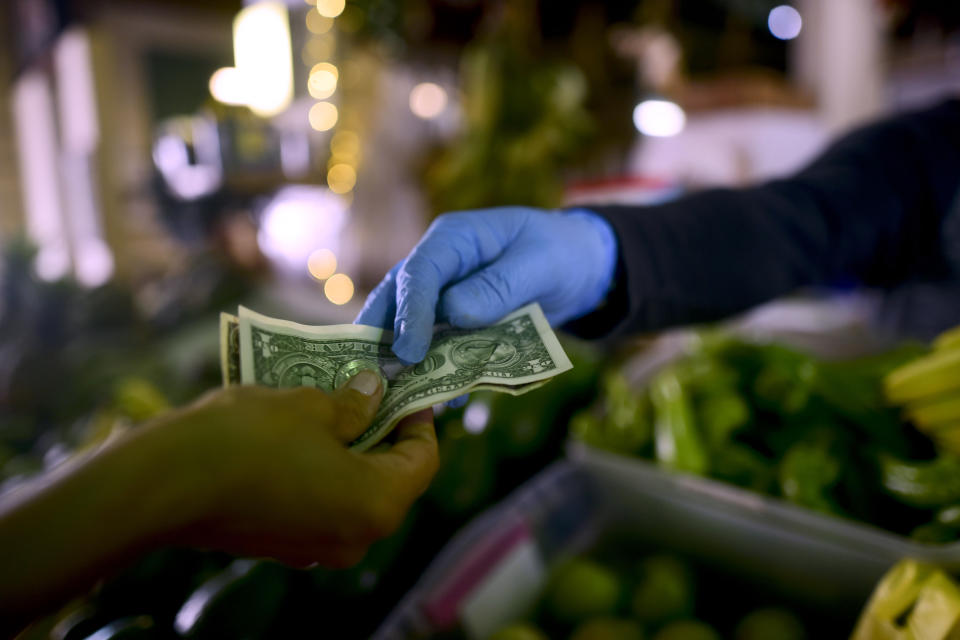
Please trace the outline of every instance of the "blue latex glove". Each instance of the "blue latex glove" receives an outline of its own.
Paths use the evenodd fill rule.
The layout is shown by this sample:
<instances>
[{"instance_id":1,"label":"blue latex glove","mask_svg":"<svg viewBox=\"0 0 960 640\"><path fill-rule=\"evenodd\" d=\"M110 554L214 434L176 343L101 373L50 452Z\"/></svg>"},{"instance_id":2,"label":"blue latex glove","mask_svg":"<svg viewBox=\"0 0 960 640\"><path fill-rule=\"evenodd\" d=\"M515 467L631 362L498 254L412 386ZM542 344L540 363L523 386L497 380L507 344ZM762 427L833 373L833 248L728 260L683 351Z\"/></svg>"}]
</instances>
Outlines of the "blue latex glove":
<instances>
[{"instance_id":1,"label":"blue latex glove","mask_svg":"<svg viewBox=\"0 0 960 640\"><path fill-rule=\"evenodd\" d=\"M446 214L436 220L406 259L394 267L371 294L355 322L395 329L394 353L406 363L420 362L427 353L435 322L447 322L461 328L485 327L527 303L538 301L549 321L556 326L594 310L606 297L613 280L617 254L617 239L607 220L587 210L553 212L523 207L508 207Z\"/></svg>"}]
</instances>

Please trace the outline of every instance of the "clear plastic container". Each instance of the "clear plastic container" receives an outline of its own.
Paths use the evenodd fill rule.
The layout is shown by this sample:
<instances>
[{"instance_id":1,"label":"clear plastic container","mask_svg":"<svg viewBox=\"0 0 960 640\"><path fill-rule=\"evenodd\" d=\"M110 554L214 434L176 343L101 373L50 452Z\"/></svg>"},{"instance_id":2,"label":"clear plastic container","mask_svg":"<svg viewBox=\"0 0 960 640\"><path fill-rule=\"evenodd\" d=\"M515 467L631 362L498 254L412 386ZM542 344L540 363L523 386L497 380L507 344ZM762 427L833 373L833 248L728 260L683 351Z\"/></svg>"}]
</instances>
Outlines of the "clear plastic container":
<instances>
[{"instance_id":1,"label":"clear plastic container","mask_svg":"<svg viewBox=\"0 0 960 640\"><path fill-rule=\"evenodd\" d=\"M646 461L593 449L573 442L567 450L574 464L585 472L616 526L628 527L652 544L660 544L755 579L804 602L837 609L860 608L883 573L901 559L907 556L936 564L951 572L960 572L960 542L943 545L924 545L868 524L826 515L708 478L667 472Z\"/></svg>"},{"instance_id":2,"label":"clear plastic container","mask_svg":"<svg viewBox=\"0 0 960 640\"><path fill-rule=\"evenodd\" d=\"M501 502L478 516L454 537L437 556L411 591L405 596L372 637L376 640L394 640L435 637L439 633L459 626L470 637L483 637L533 605L546 574L546 569L558 556L580 552L594 541L605 525L603 507L586 472L565 461L559 461L544 470Z\"/></svg>"},{"instance_id":3,"label":"clear plastic container","mask_svg":"<svg viewBox=\"0 0 960 640\"><path fill-rule=\"evenodd\" d=\"M649 461L600 451L572 441L568 448L568 460L557 462L475 520L453 538L374 635L377 640L429 637L457 625L470 637L481 637L533 604L538 585L545 579L545 568L560 556L584 551L602 536L627 537L651 549L675 552L747 580L795 602L841 618L855 618L882 575L901 558L910 557L936 564L951 572L960 573L960 543L926 545L867 524L825 515L712 479L664 471ZM863 316L870 302L851 298L842 305L799 302L771 304L738 321L731 329L742 336L759 340L779 340L821 356L852 357L888 348L892 343L863 330ZM677 332L663 337L625 367L625 375L633 384L642 384L650 375L685 352L692 334ZM486 625L473 630L471 618L486 618Z\"/></svg>"},{"instance_id":4,"label":"clear plastic container","mask_svg":"<svg viewBox=\"0 0 960 640\"><path fill-rule=\"evenodd\" d=\"M675 552L750 585L754 591L776 593L777 599L815 613L820 618L840 620L835 633L810 637L845 637L886 564L872 559L869 550L859 554L798 528L791 519L771 520L779 505L767 510L766 499L702 479L668 474L643 463L584 450L575 452L576 459L555 462L493 508L481 514L451 540L372 637L376 640L433 638L454 629L463 637L480 639L532 611L544 583L548 567L562 557L584 552L607 540L630 540L631 546L649 552ZM721 596L736 601L742 595L737 591Z\"/></svg>"},{"instance_id":5,"label":"clear plastic container","mask_svg":"<svg viewBox=\"0 0 960 640\"><path fill-rule=\"evenodd\" d=\"M665 471L649 461L595 449L572 440L566 451L577 467L584 469L615 519L655 544L668 544L670 548L737 571L801 600L826 607L861 607L879 578L900 559L909 557L934 563L953 573L960 573L960 542L930 546L866 523L823 514L709 478ZM838 302L783 301L764 306L727 327L731 332L757 342L776 341L824 358L844 358L877 353L897 343L872 331L865 318L873 304L868 298L850 296ZM624 373L632 385L641 388L656 371L685 354L694 334L681 331L667 334L624 366ZM643 526L653 518L658 526Z\"/></svg>"}]
</instances>

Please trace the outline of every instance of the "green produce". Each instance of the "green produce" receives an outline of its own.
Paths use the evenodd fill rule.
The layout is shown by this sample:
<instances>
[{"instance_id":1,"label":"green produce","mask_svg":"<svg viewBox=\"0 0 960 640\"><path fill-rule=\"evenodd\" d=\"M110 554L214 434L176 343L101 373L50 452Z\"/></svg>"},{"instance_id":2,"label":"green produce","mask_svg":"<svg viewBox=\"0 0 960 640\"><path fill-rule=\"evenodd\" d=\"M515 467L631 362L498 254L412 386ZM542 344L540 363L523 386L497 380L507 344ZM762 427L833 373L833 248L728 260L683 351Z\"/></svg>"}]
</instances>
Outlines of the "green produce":
<instances>
[{"instance_id":1,"label":"green produce","mask_svg":"<svg viewBox=\"0 0 960 640\"><path fill-rule=\"evenodd\" d=\"M829 444L800 442L792 446L780 462L779 471L779 479L781 491L784 497L796 504L826 513L838 513L839 510L828 493L840 476L840 462L832 452Z\"/></svg>"},{"instance_id":2,"label":"green produce","mask_svg":"<svg viewBox=\"0 0 960 640\"><path fill-rule=\"evenodd\" d=\"M608 568L591 560L580 558L574 558L558 566L549 579L545 592L545 606L550 615L557 620L569 623L579 623L592 617L614 615L621 599L623 589L620 580L615 573Z\"/></svg>"},{"instance_id":3,"label":"green produce","mask_svg":"<svg viewBox=\"0 0 960 640\"><path fill-rule=\"evenodd\" d=\"M960 427L960 391L956 394L936 397L927 402L923 402L908 406L905 410L906 417L916 425L923 425L925 429L936 431Z\"/></svg>"},{"instance_id":4,"label":"green produce","mask_svg":"<svg viewBox=\"0 0 960 640\"><path fill-rule=\"evenodd\" d=\"M934 351L923 357L915 359L889 373L884 380L884 391L887 399L890 403L902 406L905 418L934 441L939 449L956 455L960 454L960 339L960 326L944 333L934 341Z\"/></svg>"},{"instance_id":5,"label":"green produce","mask_svg":"<svg viewBox=\"0 0 960 640\"><path fill-rule=\"evenodd\" d=\"M627 619L613 618L596 618L578 626L569 640L643 640L644 636L642 627L635 621Z\"/></svg>"},{"instance_id":6,"label":"green produce","mask_svg":"<svg viewBox=\"0 0 960 640\"><path fill-rule=\"evenodd\" d=\"M935 350L945 350L960 347L960 326L955 327L955 328L945 331L936 338L933 344Z\"/></svg>"},{"instance_id":7,"label":"green produce","mask_svg":"<svg viewBox=\"0 0 960 640\"><path fill-rule=\"evenodd\" d=\"M911 539L926 544L944 544L952 542L957 539L958 531L956 528L948 527L936 522L931 522L917 526L910 534Z\"/></svg>"},{"instance_id":8,"label":"green produce","mask_svg":"<svg viewBox=\"0 0 960 640\"><path fill-rule=\"evenodd\" d=\"M952 579L937 567L912 560L903 560L890 570L876 587L858 621L850 640L953 640L960 635L960 590Z\"/></svg>"},{"instance_id":9,"label":"green produce","mask_svg":"<svg viewBox=\"0 0 960 640\"><path fill-rule=\"evenodd\" d=\"M906 504L917 507L937 507L960 501L960 458L949 455L942 455L935 460L918 462L906 462L890 456L882 456L880 461L883 487L893 496Z\"/></svg>"},{"instance_id":10,"label":"green produce","mask_svg":"<svg viewBox=\"0 0 960 640\"><path fill-rule=\"evenodd\" d=\"M626 452L615 446L610 446L604 433L604 425L602 417L588 409L578 412L571 418L569 429L571 434L576 438L581 441L597 448Z\"/></svg>"},{"instance_id":11,"label":"green produce","mask_svg":"<svg viewBox=\"0 0 960 640\"><path fill-rule=\"evenodd\" d=\"M656 456L659 462L665 466L675 470L698 474L707 473L709 463L703 442L694 422L693 411L689 398L682 383L675 372L668 370L657 375L651 385L651 399L654 407Z\"/></svg>"},{"instance_id":12,"label":"green produce","mask_svg":"<svg viewBox=\"0 0 960 640\"><path fill-rule=\"evenodd\" d=\"M489 640L548 640L548 638L542 631L532 624L524 622L517 622L509 625L501 629L489 637Z\"/></svg>"},{"instance_id":13,"label":"green produce","mask_svg":"<svg viewBox=\"0 0 960 640\"><path fill-rule=\"evenodd\" d=\"M763 408L787 415L800 413L809 404L813 388L812 382L815 374L815 368L811 361L795 354L778 351L775 358L771 358L763 367L754 380L753 389L757 401Z\"/></svg>"},{"instance_id":14,"label":"green produce","mask_svg":"<svg viewBox=\"0 0 960 640\"><path fill-rule=\"evenodd\" d=\"M753 611L743 618L738 624L734 633L734 640L804 640L806 633L803 625L796 615L789 611L781 608L765 608Z\"/></svg>"},{"instance_id":15,"label":"green produce","mask_svg":"<svg viewBox=\"0 0 960 640\"><path fill-rule=\"evenodd\" d=\"M683 620L670 623L661 629L653 636L653 640L721 640L720 634L711 626L703 622L696 620Z\"/></svg>"},{"instance_id":16,"label":"green produce","mask_svg":"<svg viewBox=\"0 0 960 640\"><path fill-rule=\"evenodd\" d=\"M957 425L946 428L933 430L928 433L933 442L935 442L938 450L950 453L954 455L960 455L960 422Z\"/></svg>"},{"instance_id":17,"label":"green produce","mask_svg":"<svg viewBox=\"0 0 960 640\"><path fill-rule=\"evenodd\" d=\"M722 358L703 350L691 358L682 360L674 364L672 369L676 371L678 377L683 384L705 395L720 394L736 389L742 382L740 373L734 368L725 363Z\"/></svg>"},{"instance_id":18,"label":"green produce","mask_svg":"<svg viewBox=\"0 0 960 640\"><path fill-rule=\"evenodd\" d=\"M941 508L935 516L935 521L941 525L960 529L960 504L956 504Z\"/></svg>"},{"instance_id":19,"label":"green produce","mask_svg":"<svg viewBox=\"0 0 960 640\"><path fill-rule=\"evenodd\" d=\"M960 533L960 505L951 505L942 508L937 511L933 521L916 527L911 534L912 539L929 544L941 544L955 541Z\"/></svg>"},{"instance_id":20,"label":"green produce","mask_svg":"<svg viewBox=\"0 0 960 640\"><path fill-rule=\"evenodd\" d=\"M701 418L702 429L707 440L711 447L720 447L727 443L736 431L748 423L751 413L749 405L733 388L713 393L704 398L699 404L698 414Z\"/></svg>"},{"instance_id":21,"label":"green produce","mask_svg":"<svg viewBox=\"0 0 960 640\"><path fill-rule=\"evenodd\" d=\"M636 393L621 373L612 372L604 376L600 386L604 404L602 415L592 410L586 410L579 412L572 417L570 429L575 437L595 447L623 453L638 454L649 444L652 436L652 429L650 400L646 395Z\"/></svg>"},{"instance_id":22,"label":"green produce","mask_svg":"<svg viewBox=\"0 0 960 640\"><path fill-rule=\"evenodd\" d=\"M648 624L658 624L689 615L693 610L695 598L695 586L692 574L687 564L675 556L664 555L646 557L640 564L639 580L633 591L630 605L632 614L639 620Z\"/></svg>"},{"instance_id":23,"label":"green produce","mask_svg":"<svg viewBox=\"0 0 960 640\"><path fill-rule=\"evenodd\" d=\"M884 389L888 400L896 404L924 399L932 399L938 395L960 389L960 349L949 348L936 351L928 356L909 363L889 374L884 381Z\"/></svg>"},{"instance_id":24,"label":"green produce","mask_svg":"<svg viewBox=\"0 0 960 640\"><path fill-rule=\"evenodd\" d=\"M778 470L775 462L762 455L754 449L746 445L735 443L729 443L711 452L711 475L715 477L749 489L764 493L774 493Z\"/></svg>"},{"instance_id":25,"label":"green produce","mask_svg":"<svg viewBox=\"0 0 960 640\"><path fill-rule=\"evenodd\" d=\"M605 438L612 446L621 450L637 452L650 441L652 434L652 425L650 419L651 408L649 400L645 395L635 394L622 374L608 374L604 379L603 388L605 392L606 408L604 423Z\"/></svg>"},{"instance_id":26,"label":"green produce","mask_svg":"<svg viewBox=\"0 0 960 640\"><path fill-rule=\"evenodd\" d=\"M892 370L926 353L926 348L919 344L908 343L888 352L866 358L837 362L818 362L813 382L816 395L830 412L845 423L850 429L858 431L867 438L871 446L891 452L909 452L910 444L898 412L890 407L883 393L883 378Z\"/></svg>"},{"instance_id":27,"label":"green produce","mask_svg":"<svg viewBox=\"0 0 960 640\"><path fill-rule=\"evenodd\" d=\"M673 554L635 555L632 541L616 537L605 542L595 557L575 556L555 566L543 588L534 617L508 625L492 637L496 640L538 640L543 637L575 640L719 640L718 629L724 629L732 640L802 640L806 637L835 637L837 618L826 618L808 611L802 619L787 609L776 606L751 611L750 604L758 601L769 602L769 594L728 574L722 574L690 564L685 558ZM625 573L635 561L637 570L633 576ZM731 633L737 620L736 634Z\"/></svg>"},{"instance_id":28,"label":"green produce","mask_svg":"<svg viewBox=\"0 0 960 640\"><path fill-rule=\"evenodd\" d=\"M960 451L960 428L931 432L934 442L903 425L899 411L884 398L884 377L928 351L923 345L909 344L879 355L845 361L823 361L778 344L754 344L719 332L702 334L687 355L661 369L644 387L631 389L622 376L607 376L598 402L572 419L570 432L590 446L654 459L665 468L712 477L819 511L859 519L902 533L914 532L919 540L950 539L950 527L940 525L925 527L935 515L931 510L960 501L960 476L954 488L951 464L929 464L938 444ZM652 407L654 446L611 436L610 426L614 408L643 406L644 400ZM941 417L956 404L955 398L924 409ZM894 501L917 508L899 507Z\"/></svg>"}]
</instances>

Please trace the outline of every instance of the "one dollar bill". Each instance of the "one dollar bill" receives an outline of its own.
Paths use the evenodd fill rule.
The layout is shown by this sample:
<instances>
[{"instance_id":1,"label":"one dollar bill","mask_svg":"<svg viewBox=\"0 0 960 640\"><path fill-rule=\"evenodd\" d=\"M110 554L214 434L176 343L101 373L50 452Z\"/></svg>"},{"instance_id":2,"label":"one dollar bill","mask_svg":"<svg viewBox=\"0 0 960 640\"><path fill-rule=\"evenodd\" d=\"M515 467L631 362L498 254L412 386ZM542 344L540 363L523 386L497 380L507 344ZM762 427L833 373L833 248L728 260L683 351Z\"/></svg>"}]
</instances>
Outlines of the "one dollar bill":
<instances>
[{"instance_id":1,"label":"one dollar bill","mask_svg":"<svg viewBox=\"0 0 960 640\"><path fill-rule=\"evenodd\" d=\"M391 351L392 332L364 325L309 326L267 317L240 306L238 317L222 313L220 322L221 362L224 385L253 384L277 388L311 386L331 392L361 370L368 369L378 373L385 384L385 392L378 412L369 428L350 445L358 451L366 450L384 438L401 418L475 390L490 390L519 395L540 386L572 366L538 305L534 303L517 310L489 327L470 330L441 326L436 329L426 357L418 364L406 366Z\"/></svg>"}]
</instances>

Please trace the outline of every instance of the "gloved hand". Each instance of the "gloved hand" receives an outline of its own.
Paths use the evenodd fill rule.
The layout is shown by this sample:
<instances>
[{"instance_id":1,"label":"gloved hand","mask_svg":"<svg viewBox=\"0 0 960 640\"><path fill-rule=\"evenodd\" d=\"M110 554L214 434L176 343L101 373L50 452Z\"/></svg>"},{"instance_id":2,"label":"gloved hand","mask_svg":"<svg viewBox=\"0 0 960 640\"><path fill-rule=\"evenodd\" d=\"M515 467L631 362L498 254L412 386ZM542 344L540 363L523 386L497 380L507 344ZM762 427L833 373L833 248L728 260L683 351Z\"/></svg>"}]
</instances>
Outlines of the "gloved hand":
<instances>
[{"instance_id":1,"label":"gloved hand","mask_svg":"<svg viewBox=\"0 0 960 640\"><path fill-rule=\"evenodd\" d=\"M355 323L395 328L394 353L407 364L421 361L427 353L435 322L448 322L456 327L471 328L486 326L525 304L539 302L548 320L555 325L582 316L596 308L603 300L612 284L617 254L617 240L611 226L597 214L584 210L554 212L522 207L505 207L447 214L438 218L406 259L395 266L369 296Z\"/></svg>"}]
</instances>

